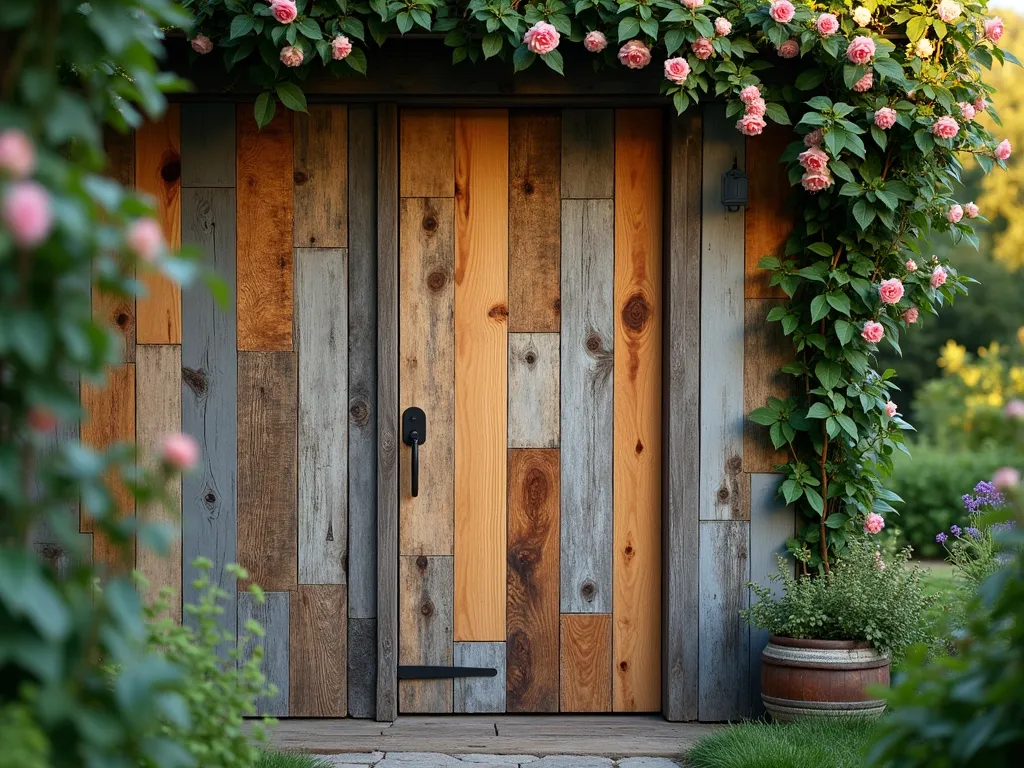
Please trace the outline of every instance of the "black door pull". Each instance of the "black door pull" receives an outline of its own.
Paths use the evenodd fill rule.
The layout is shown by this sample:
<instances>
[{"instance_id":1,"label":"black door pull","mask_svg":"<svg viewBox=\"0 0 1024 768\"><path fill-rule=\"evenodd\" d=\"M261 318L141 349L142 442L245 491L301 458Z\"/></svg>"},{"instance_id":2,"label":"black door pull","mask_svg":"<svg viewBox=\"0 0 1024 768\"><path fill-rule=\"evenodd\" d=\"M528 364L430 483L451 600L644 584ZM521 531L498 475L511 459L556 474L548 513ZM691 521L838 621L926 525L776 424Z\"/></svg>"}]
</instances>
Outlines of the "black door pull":
<instances>
[{"instance_id":1,"label":"black door pull","mask_svg":"<svg viewBox=\"0 0 1024 768\"><path fill-rule=\"evenodd\" d=\"M424 411L417 407L409 407L402 414L402 428L403 442L411 447L412 451L411 460L411 495L414 497L418 496L419 486L419 446L426 443L426 419Z\"/></svg>"}]
</instances>

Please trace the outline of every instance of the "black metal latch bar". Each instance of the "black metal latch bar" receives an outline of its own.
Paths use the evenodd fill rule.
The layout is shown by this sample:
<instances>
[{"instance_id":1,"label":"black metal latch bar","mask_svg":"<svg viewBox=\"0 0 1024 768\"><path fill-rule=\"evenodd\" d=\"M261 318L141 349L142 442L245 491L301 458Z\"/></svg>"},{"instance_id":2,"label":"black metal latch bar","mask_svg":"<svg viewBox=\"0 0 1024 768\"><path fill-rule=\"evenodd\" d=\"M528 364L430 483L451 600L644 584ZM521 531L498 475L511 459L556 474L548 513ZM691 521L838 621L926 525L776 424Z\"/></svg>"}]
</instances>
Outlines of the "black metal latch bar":
<instances>
[{"instance_id":1,"label":"black metal latch bar","mask_svg":"<svg viewBox=\"0 0 1024 768\"><path fill-rule=\"evenodd\" d=\"M399 665L397 679L412 680L441 679L475 677L494 677L498 674L496 668L447 666L435 666Z\"/></svg>"}]
</instances>

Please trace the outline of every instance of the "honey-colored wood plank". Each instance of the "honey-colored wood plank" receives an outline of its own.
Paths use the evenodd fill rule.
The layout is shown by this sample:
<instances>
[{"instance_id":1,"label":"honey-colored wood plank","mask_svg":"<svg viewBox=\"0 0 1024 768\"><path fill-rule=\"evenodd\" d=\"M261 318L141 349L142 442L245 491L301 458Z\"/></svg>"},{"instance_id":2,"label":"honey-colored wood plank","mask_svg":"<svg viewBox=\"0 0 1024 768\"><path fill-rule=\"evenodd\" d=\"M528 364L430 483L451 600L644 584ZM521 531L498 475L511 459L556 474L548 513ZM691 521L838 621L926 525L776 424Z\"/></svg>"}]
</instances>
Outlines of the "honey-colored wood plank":
<instances>
[{"instance_id":1,"label":"honey-colored wood plank","mask_svg":"<svg viewBox=\"0 0 1024 768\"><path fill-rule=\"evenodd\" d=\"M774 307L785 304L784 299L744 299L745 322L744 341L744 414L766 405L769 397L784 398L792 393L794 378L780 372L781 367L793 357L793 348L782 332L780 323L766 321L767 313ZM750 473L768 473L789 459L785 448L777 450L773 447L767 427L756 424L748 419L744 422L743 445L743 470Z\"/></svg>"},{"instance_id":2,"label":"honey-colored wood plank","mask_svg":"<svg viewBox=\"0 0 1024 768\"><path fill-rule=\"evenodd\" d=\"M449 556L401 556L399 566L400 601L399 616L399 665L428 665L449 666L453 664L453 630L454 620L452 599L454 586L453 558ZM453 711L453 685L451 679L434 680L399 680L399 708L402 713L449 713Z\"/></svg>"},{"instance_id":3,"label":"honey-colored wood plank","mask_svg":"<svg viewBox=\"0 0 1024 768\"><path fill-rule=\"evenodd\" d=\"M558 112L530 110L511 113L509 123L509 325L510 332L558 332L560 328L560 281L559 277L560 235L560 203L561 121Z\"/></svg>"},{"instance_id":4,"label":"honey-colored wood plank","mask_svg":"<svg viewBox=\"0 0 1024 768\"><path fill-rule=\"evenodd\" d=\"M560 337L555 333L511 333L509 337L509 382L508 435L510 448L555 448L559 446L560 424L560 392L559 385L560 363L559 355Z\"/></svg>"},{"instance_id":5,"label":"honey-colored wood plank","mask_svg":"<svg viewBox=\"0 0 1024 768\"><path fill-rule=\"evenodd\" d=\"M560 711L565 713L580 712L610 712L612 707L611 653L612 649L612 617L608 614L561 614L560 683Z\"/></svg>"},{"instance_id":6,"label":"honey-colored wood plank","mask_svg":"<svg viewBox=\"0 0 1024 768\"><path fill-rule=\"evenodd\" d=\"M294 116L294 246L299 247L343 248L348 246L348 114L346 105L325 105L309 105L308 113L296 112Z\"/></svg>"},{"instance_id":7,"label":"honey-colored wood plank","mask_svg":"<svg viewBox=\"0 0 1024 768\"><path fill-rule=\"evenodd\" d=\"M136 329L136 302L134 297L114 295L103 291L94 283L91 292L93 319L113 331L118 345L116 356L117 361L126 363L135 361ZM135 181L135 146L133 134L124 135L108 129L104 134L104 147L107 157L104 173L126 187L131 187ZM98 271L95 264L93 271L95 277Z\"/></svg>"},{"instance_id":8,"label":"honey-colored wood plank","mask_svg":"<svg viewBox=\"0 0 1024 768\"><path fill-rule=\"evenodd\" d=\"M455 509L455 641L505 641L506 456L507 436L508 115L506 110L465 110L456 115L456 172L455 367L456 410L455 414L456 458Z\"/></svg>"},{"instance_id":9,"label":"honey-colored wood plank","mask_svg":"<svg viewBox=\"0 0 1024 768\"><path fill-rule=\"evenodd\" d=\"M181 110L179 104L170 104L161 119L156 122L145 121L135 132L135 183L137 191L154 197L156 217L161 225L167 245L173 251L181 247L181 165L180 150L181 128ZM148 269L141 275L147 295L137 300L137 343L142 344L181 344L181 290L177 283L156 270Z\"/></svg>"},{"instance_id":10,"label":"honey-colored wood plank","mask_svg":"<svg viewBox=\"0 0 1024 768\"><path fill-rule=\"evenodd\" d=\"M614 417L613 704L616 711L659 711L661 704L661 499L662 269L662 124L660 110L620 110L616 112L615 283L616 330L614 372Z\"/></svg>"},{"instance_id":11,"label":"honey-colored wood plank","mask_svg":"<svg viewBox=\"0 0 1024 768\"><path fill-rule=\"evenodd\" d=\"M400 446L399 492L400 502L400 553L404 555L449 555L454 553L455 437L454 214L454 201L449 198L408 198L401 200L401 270L400 303L402 314L400 329L400 413L412 406L422 408L427 416L427 442L419 451L421 484L417 498L411 495L411 448Z\"/></svg>"},{"instance_id":12,"label":"honey-colored wood plank","mask_svg":"<svg viewBox=\"0 0 1024 768\"><path fill-rule=\"evenodd\" d=\"M347 594L345 585L300 585L291 593L290 610L290 643L289 674L290 680L289 713L292 717L345 717L347 713Z\"/></svg>"},{"instance_id":13,"label":"honey-colored wood plank","mask_svg":"<svg viewBox=\"0 0 1024 768\"><path fill-rule=\"evenodd\" d=\"M176 345L143 345L137 351L136 376L136 424L137 440L142 465L150 469L158 467L161 442L164 436L181 431L181 347ZM164 525L173 531L166 553L158 553L147 547L139 547L136 559L136 567L150 583L149 598L155 598L163 587L171 587L174 591L169 613L176 622L181 622L182 570L181 526L181 477L176 477L165 486L169 495L168 504L158 503L144 504L138 511L140 522Z\"/></svg>"},{"instance_id":14,"label":"honey-colored wood plank","mask_svg":"<svg viewBox=\"0 0 1024 768\"><path fill-rule=\"evenodd\" d=\"M297 413L297 386L296 355L285 352L238 352L237 444L238 470L238 562L249 571L249 582L256 583L268 591L293 591L297 584L297 462L296 455ZM238 589L246 589L248 582L239 581Z\"/></svg>"},{"instance_id":15,"label":"honey-colored wood plank","mask_svg":"<svg viewBox=\"0 0 1024 768\"><path fill-rule=\"evenodd\" d=\"M559 695L559 451L547 449L513 449L509 451L508 488L508 548L506 702L508 712L558 712Z\"/></svg>"},{"instance_id":16,"label":"honey-colored wood plank","mask_svg":"<svg viewBox=\"0 0 1024 768\"><path fill-rule=\"evenodd\" d=\"M748 175L748 204L745 211L745 298L786 298L780 287L769 287L770 272L758 268L758 262L765 256L783 256L787 239L793 228L796 218L794 209L786 204L791 200L791 188L786 168L779 160L789 143L798 138L790 127L771 123L760 137L746 139L746 148Z\"/></svg>"},{"instance_id":17,"label":"honey-colored wood plank","mask_svg":"<svg viewBox=\"0 0 1024 768\"><path fill-rule=\"evenodd\" d=\"M452 197L455 193L454 187L455 149L455 113L451 110L429 109L403 109L400 116L400 197Z\"/></svg>"},{"instance_id":18,"label":"honey-colored wood plank","mask_svg":"<svg viewBox=\"0 0 1024 768\"><path fill-rule=\"evenodd\" d=\"M292 112L280 109L269 125L258 129L249 103L237 105L237 343L240 350L291 351L293 320L293 225Z\"/></svg>"}]
</instances>

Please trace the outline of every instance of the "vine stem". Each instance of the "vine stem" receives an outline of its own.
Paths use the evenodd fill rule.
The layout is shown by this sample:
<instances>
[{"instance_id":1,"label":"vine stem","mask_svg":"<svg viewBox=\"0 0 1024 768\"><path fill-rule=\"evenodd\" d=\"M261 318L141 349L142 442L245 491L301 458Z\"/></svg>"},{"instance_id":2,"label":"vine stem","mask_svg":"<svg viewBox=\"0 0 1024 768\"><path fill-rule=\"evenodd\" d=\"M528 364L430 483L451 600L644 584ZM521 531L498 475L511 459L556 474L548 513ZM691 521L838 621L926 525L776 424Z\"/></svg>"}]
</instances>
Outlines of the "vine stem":
<instances>
[{"instance_id":1,"label":"vine stem","mask_svg":"<svg viewBox=\"0 0 1024 768\"><path fill-rule=\"evenodd\" d=\"M826 574L830 573L830 567L827 549L827 530L826 526L827 510L827 505L825 501L827 497L828 480L827 476L826 465L827 454L829 445L829 437L824 420L821 425L824 432L824 443L822 451L820 464L821 484L821 493L823 506L820 524L820 537L821 541L820 545L822 558Z\"/></svg>"}]
</instances>

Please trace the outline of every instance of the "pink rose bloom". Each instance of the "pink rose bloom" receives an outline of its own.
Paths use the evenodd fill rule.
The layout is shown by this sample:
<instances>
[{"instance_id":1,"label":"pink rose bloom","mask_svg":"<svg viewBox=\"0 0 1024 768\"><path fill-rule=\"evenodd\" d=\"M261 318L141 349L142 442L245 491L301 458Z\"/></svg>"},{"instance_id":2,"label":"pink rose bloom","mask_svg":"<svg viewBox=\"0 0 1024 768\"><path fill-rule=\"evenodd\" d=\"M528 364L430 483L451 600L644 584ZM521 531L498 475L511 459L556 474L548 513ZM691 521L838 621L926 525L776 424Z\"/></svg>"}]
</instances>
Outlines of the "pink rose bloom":
<instances>
[{"instance_id":1,"label":"pink rose bloom","mask_svg":"<svg viewBox=\"0 0 1024 768\"><path fill-rule=\"evenodd\" d=\"M889 107L883 107L876 112L874 118L874 124L882 130L888 130L897 122L897 112L893 109Z\"/></svg>"},{"instance_id":2,"label":"pink rose bloom","mask_svg":"<svg viewBox=\"0 0 1024 768\"><path fill-rule=\"evenodd\" d=\"M683 5L689 9L693 10L700 7L704 5L704 0L682 0Z\"/></svg>"},{"instance_id":3,"label":"pink rose bloom","mask_svg":"<svg viewBox=\"0 0 1024 768\"><path fill-rule=\"evenodd\" d=\"M664 61L664 75L666 79L674 83L683 83L687 78L690 72L690 67L687 61L681 57L676 57Z\"/></svg>"},{"instance_id":4,"label":"pink rose bloom","mask_svg":"<svg viewBox=\"0 0 1024 768\"><path fill-rule=\"evenodd\" d=\"M892 401L888 401L885 406L886 413L889 418L895 417L897 413L897 405Z\"/></svg>"},{"instance_id":5,"label":"pink rose bloom","mask_svg":"<svg viewBox=\"0 0 1024 768\"><path fill-rule=\"evenodd\" d=\"M588 32L584 39L584 46L587 51L593 53L598 53L604 50L608 43L606 36L600 31L595 30Z\"/></svg>"},{"instance_id":6,"label":"pink rose bloom","mask_svg":"<svg viewBox=\"0 0 1024 768\"><path fill-rule=\"evenodd\" d=\"M959 130L959 125L953 117L949 116L943 116L936 120L931 129L934 136L941 139L951 139L955 137Z\"/></svg>"},{"instance_id":7,"label":"pink rose bloom","mask_svg":"<svg viewBox=\"0 0 1024 768\"><path fill-rule=\"evenodd\" d=\"M302 64L304 57L303 51L300 48L292 46L285 46L280 53L280 61L289 67L297 67Z\"/></svg>"},{"instance_id":8,"label":"pink rose bloom","mask_svg":"<svg viewBox=\"0 0 1024 768\"><path fill-rule=\"evenodd\" d=\"M617 55L620 63L632 69L640 69L645 67L650 63L651 57L650 50L642 40L635 39L626 42L620 49Z\"/></svg>"},{"instance_id":9,"label":"pink rose bloom","mask_svg":"<svg viewBox=\"0 0 1024 768\"><path fill-rule=\"evenodd\" d=\"M557 48L560 40L560 33L552 24L541 21L535 24L525 33L523 41L531 52L542 55L549 53Z\"/></svg>"},{"instance_id":10,"label":"pink rose bloom","mask_svg":"<svg viewBox=\"0 0 1024 768\"><path fill-rule=\"evenodd\" d=\"M943 22L950 23L960 16L962 10L960 6L952 0L941 0L937 7L937 13L939 17Z\"/></svg>"},{"instance_id":11,"label":"pink rose bloom","mask_svg":"<svg viewBox=\"0 0 1024 768\"><path fill-rule=\"evenodd\" d=\"M45 241L52 230L52 214L50 196L46 189L35 181L19 181L9 186L4 194L2 206L2 219L9 229L16 244L25 248L31 248Z\"/></svg>"},{"instance_id":12,"label":"pink rose bloom","mask_svg":"<svg viewBox=\"0 0 1024 768\"><path fill-rule=\"evenodd\" d=\"M985 21L984 30L986 38L993 43L998 43L1004 32L1004 24L1000 17L995 17Z\"/></svg>"},{"instance_id":13,"label":"pink rose bloom","mask_svg":"<svg viewBox=\"0 0 1024 768\"><path fill-rule=\"evenodd\" d=\"M691 49L698 59L702 60L706 60L712 56L714 52L712 43L708 38L700 37L691 45Z\"/></svg>"},{"instance_id":14,"label":"pink rose bloom","mask_svg":"<svg viewBox=\"0 0 1024 768\"><path fill-rule=\"evenodd\" d=\"M787 0L774 0L771 4L769 10L769 14L774 21L781 23L787 23L793 20L795 9L793 4Z\"/></svg>"},{"instance_id":15,"label":"pink rose bloom","mask_svg":"<svg viewBox=\"0 0 1024 768\"><path fill-rule=\"evenodd\" d=\"M868 71L863 77L853 84L852 90L856 92L861 93L869 91L873 84L873 71Z\"/></svg>"},{"instance_id":16,"label":"pink rose bloom","mask_svg":"<svg viewBox=\"0 0 1024 768\"><path fill-rule=\"evenodd\" d=\"M1005 407L1004 414L1007 418L1024 419L1024 400L1018 399L1011 399Z\"/></svg>"},{"instance_id":17,"label":"pink rose bloom","mask_svg":"<svg viewBox=\"0 0 1024 768\"><path fill-rule=\"evenodd\" d=\"M837 32L839 28L839 23L837 17L829 13L824 13L819 16L816 22L816 26L818 33L824 37L831 36Z\"/></svg>"},{"instance_id":18,"label":"pink rose bloom","mask_svg":"<svg viewBox=\"0 0 1024 768\"><path fill-rule=\"evenodd\" d=\"M864 340L870 343L878 343L883 339L885 334L884 327L879 323L875 321L867 321L864 325L862 329L861 335Z\"/></svg>"},{"instance_id":19,"label":"pink rose bloom","mask_svg":"<svg viewBox=\"0 0 1024 768\"><path fill-rule=\"evenodd\" d=\"M826 170L829 158L827 154L816 145L799 154L798 159L799 164L807 171L814 172L822 172Z\"/></svg>"},{"instance_id":20,"label":"pink rose bloom","mask_svg":"<svg viewBox=\"0 0 1024 768\"><path fill-rule=\"evenodd\" d=\"M912 259L911 259L906 262L905 266L908 272L913 272L917 270L917 266L916 262Z\"/></svg>"},{"instance_id":21,"label":"pink rose bloom","mask_svg":"<svg viewBox=\"0 0 1024 768\"><path fill-rule=\"evenodd\" d=\"M973 120L976 115L976 111L973 105L967 102L962 102L958 104L962 118L967 121Z\"/></svg>"},{"instance_id":22,"label":"pink rose bloom","mask_svg":"<svg viewBox=\"0 0 1024 768\"><path fill-rule=\"evenodd\" d=\"M197 53L203 55L208 54L212 51L214 46L212 41L207 36L200 34L190 40L192 49Z\"/></svg>"},{"instance_id":23,"label":"pink rose bloom","mask_svg":"<svg viewBox=\"0 0 1024 768\"><path fill-rule=\"evenodd\" d=\"M994 472L991 483L998 491L1005 491L1018 486L1021 480L1021 475L1019 471L1012 467L1004 467Z\"/></svg>"},{"instance_id":24,"label":"pink rose bloom","mask_svg":"<svg viewBox=\"0 0 1024 768\"><path fill-rule=\"evenodd\" d=\"M835 182L831 174L828 170L817 172L806 172L801 179L801 185L808 192L813 194L821 191L831 186Z\"/></svg>"},{"instance_id":25,"label":"pink rose bloom","mask_svg":"<svg viewBox=\"0 0 1024 768\"><path fill-rule=\"evenodd\" d=\"M270 5L271 13L277 21L283 24L290 24L297 16L297 8L294 0L271 0Z\"/></svg>"},{"instance_id":26,"label":"pink rose bloom","mask_svg":"<svg viewBox=\"0 0 1024 768\"><path fill-rule=\"evenodd\" d=\"M0 168L16 179L23 179L31 175L35 168L36 161L34 147L29 137L22 130L11 128L0 133Z\"/></svg>"},{"instance_id":27,"label":"pink rose bloom","mask_svg":"<svg viewBox=\"0 0 1024 768\"><path fill-rule=\"evenodd\" d=\"M1006 160L1010 157L1012 149L1011 144L1008 139L1003 139L996 148L994 153L996 158L1002 161Z\"/></svg>"},{"instance_id":28,"label":"pink rose bloom","mask_svg":"<svg viewBox=\"0 0 1024 768\"><path fill-rule=\"evenodd\" d=\"M823 140L823 133L822 129L818 128L806 135L803 140L806 147L819 147Z\"/></svg>"},{"instance_id":29,"label":"pink rose bloom","mask_svg":"<svg viewBox=\"0 0 1024 768\"><path fill-rule=\"evenodd\" d=\"M333 39L331 45L333 60L342 60L346 58L351 54L353 47L351 42L347 36L339 35Z\"/></svg>"},{"instance_id":30,"label":"pink rose bloom","mask_svg":"<svg viewBox=\"0 0 1024 768\"><path fill-rule=\"evenodd\" d=\"M739 98L743 103L748 105L757 99L761 98L761 94L757 86L750 85L745 87L740 91Z\"/></svg>"},{"instance_id":31,"label":"pink rose bloom","mask_svg":"<svg viewBox=\"0 0 1024 768\"><path fill-rule=\"evenodd\" d=\"M929 281L932 288L936 289L944 285L947 280L947 273L941 266L937 266L933 271Z\"/></svg>"},{"instance_id":32,"label":"pink rose bloom","mask_svg":"<svg viewBox=\"0 0 1024 768\"><path fill-rule=\"evenodd\" d=\"M179 433L166 436L162 443L160 452L163 462L171 468L180 471L189 471L195 468L198 462L200 450L195 440L187 434Z\"/></svg>"},{"instance_id":33,"label":"pink rose bloom","mask_svg":"<svg viewBox=\"0 0 1024 768\"><path fill-rule=\"evenodd\" d=\"M974 101L973 106L976 113L980 113L985 111L986 107L986 101L983 97L979 97Z\"/></svg>"},{"instance_id":34,"label":"pink rose bloom","mask_svg":"<svg viewBox=\"0 0 1024 768\"><path fill-rule=\"evenodd\" d=\"M27 415L26 420L29 427L35 431L41 433L45 433L53 431L57 425L57 419L55 415L51 410L38 406L34 406Z\"/></svg>"},{"instance_id":35,"label":"pink rose bloom","mask_svg":"<svg viewBox=\"0 0 1024 768\"><path fill-rule=\"evenodd\" d=\"M865 533L875 535L881 532L885 526L884 518L877 513L869 513L865 519L864 528Z\"/></svg>"},{"instance_id":36,"label":"pink rose bloom","mask_svg":"<svg viewBox=\"0 0 1024 768\"><path fill-rule=\"evenodd\" d=\"M915 324L919 317L919 310L915 307L911 307L904 312L902 316L903 320L909 324Z\"/></svg>"},{"instance_id":37,"label":"pink rose bloom","mask_svg":"<svg viewBox=\"0 0 1024 768\"><path fill-rule=\"evenodd\" d=\"M851 41L847 49L847 57L849 61L857 65L863 65L868 63L874 55L876 50L874 41L869 36L858 36Z\"/></svg>"},{"instance_id":38,"label":"pink rose bloom","mask_svg":"<svg viewBox=\"0 0 1024 768\"><path fill-rule=\"evenodd\" d=\"M968 202L964 207L965 213L968 218L972 219L978 217L980 210L978 206L973 202Z\"/></svg>"},{"instance_id":39,"label":"pink rose bloom","mask_svg":"<svg viewBox=\"0 0 1024 768\"><path fill-rule=\"evenodd\" d=\"M949 210L946 215L948 221L952 224L956 224L963 218L964 212L963 208L958 204L954 204Z\"/></svg>"},{"instance_id":40,"label":"pink rose bloom","mask_svg":"<svg viewBox=\"0 0 1024 768\"><path fill-rule=\"evenodd\" d=\"M732 23L723 17L719 17L715 20L714 25L715 31L718 36L727 36L732 31Z\"/></svg>"},{"instance_id":41,"label":"pink rose bloom","mask_svg":"<svg viewBox=\"0 0 1024 768\"><path fill-rule=\"evenodd\" d=\"M125 236L126 243L131 251L135 253L139 258L148 263L154 263L160 254L164 244L164 237L159 223L151 217L144 217L136 220L129 226Z\"/></svg>"},{"instance_id":42,"label":"pink rose bloom","mask_svg":"<svg viewBox=\"0 0 1024 768\"><path fill-rule=\"evenodd\" d=\"M761 117L756 115L746 114L737 122L736 127L738 131L747 136L757 136L761 134L766 125L765 120Z\"/></svg>"},{"instance_id":43,"label":"pink rose bloom","mask_svg":"<svg viewBox=\"0 0 1024 768\"><path fill-rule=\"evenodd\" d=\"M766 113L766 102L762 97L754 100L746 106L745 114L760 117L764 117Z\"/></svg>"},{"instance_id":44,"label":"pink rose bloom","mask_svg":"<svg viewBox=\"0 0 1024 768\"><path fill-rule=\"evenodd\" d=\"M777 52L780 57L786 59L796 58L799 53L799 46L796 40L790 39L785 41L777 48Z\"/></svg>"},{"instance_id":45,"label":"pink rose bloom","mask_svg":"<svg viewBox=\"0 0 1024 768\"><path fill-rule=\"evenodd\" d=\"M881 282L880 287L880 298L882 303L890 305L897 304L904 295L904 287L902 281L897 278L891 278Z\"/></svg>"}]
</instances>

